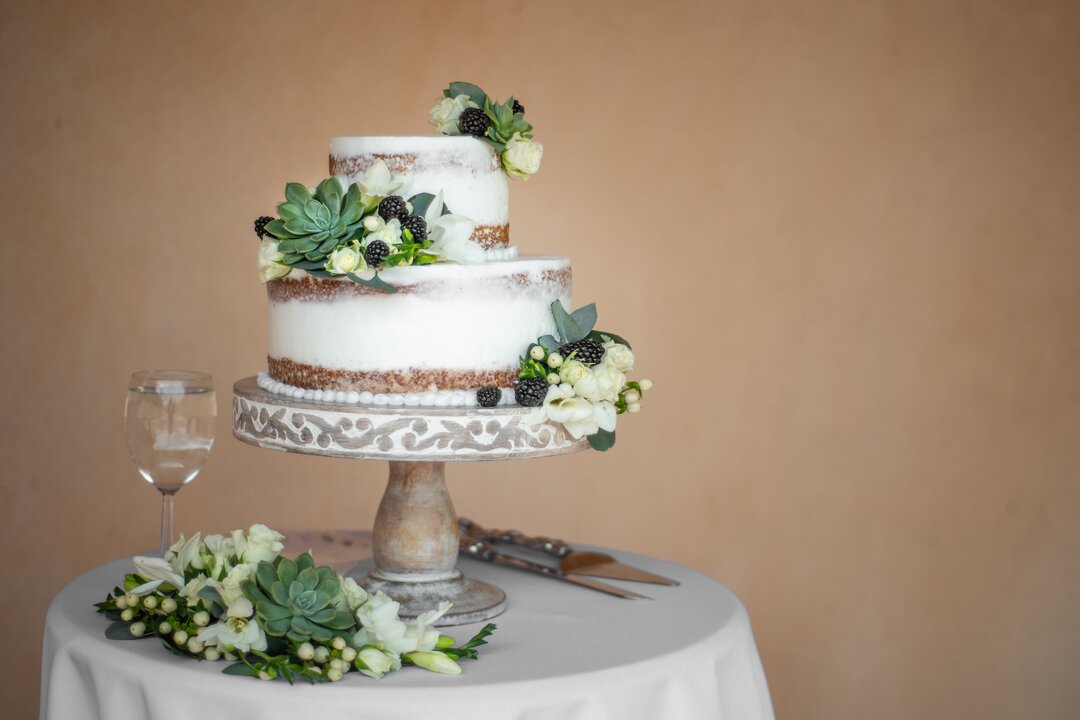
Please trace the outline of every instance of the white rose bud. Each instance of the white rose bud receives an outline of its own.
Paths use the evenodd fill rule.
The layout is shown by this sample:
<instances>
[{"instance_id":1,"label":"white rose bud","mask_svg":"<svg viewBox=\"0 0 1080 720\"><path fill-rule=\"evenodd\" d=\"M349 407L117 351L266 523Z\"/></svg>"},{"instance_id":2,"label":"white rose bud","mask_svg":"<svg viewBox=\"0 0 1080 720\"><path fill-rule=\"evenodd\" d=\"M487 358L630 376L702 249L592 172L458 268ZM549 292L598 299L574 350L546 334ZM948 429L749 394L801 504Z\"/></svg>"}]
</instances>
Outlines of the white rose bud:
<instances>
[{"instance_id":1,"label":"white rose bud","mask_svg":"<svg viewBox=\"0 0 1080 720\"><path fill-rule=\"evenodd\" d=\"M170 613L174 612L177 608L177 604L175 600L171 598L166 598L161 601L161 609L166 613Z\"/></svg>"},{"instance_id":2,"label":"white rose bud","mask_svg":"<svg viewBox=\"0 0 1080 720\"><path fill-rule=\"evenodd\" d=\"M310 642L303 642L297 649L297 656L302 660L307 661L312 660L315 656L315 648Z\"/></svg>"},{"instance_id":3,"label":"white rose bud","mask_svg":"<svg viewBox=\"0 0 1080 720\"><path fill-rule=\"evenodd\" d=\"M221 654L219 650L215 647L206 647L203 652L205 659L209 661L216 661L221 658Z\"/></svg>"},{"instance_id":4,"label":"white rose bud","mask_svg":"<svg viewBox=\"0 0 1080 720\"><path fill-rule=\"evenodd\" d=\"M340 636L335 636L332 641L332 648L339 651L344 650L347 644L344 638Z\"/></svg>"},{"instance_id":5,"label":"white rose bud","mask_svg":"<svg viewBox=\"0 0 1080 720\"><path fill-rule=\"evenodd\" d=\"M611 342L605 344L605 351L604 360L617 370L624 373L633 369L634 359L634 355L630 348L623 344Z\"/></svg>"},{"instance_id":6,"label":"white rose bud","mask_svg":"<svg viewBox=\"0 0 1080 720\"><path fill-rule=\"evenodd\" d=\"M569 360L562 364L559 369L559 375L563 382L575 385L583 378L591 374L591 370L581 362L577 360Z\"/></svg>"},{"instance_id":7,"label":"white rose bud","mask_svg":"<svg viewBox=\"0 0 1080 720\"><path fill-rule=\"evenodd\" d=\"M146 629L146 625L141 622L135 622L130 625L129 630L132 636L137 637L141 637L145 633Z\"/></svg>"},{"instance_id":8,"label":"white rose bud","mask_svg":"<svg viewBox=\"0 0 1080 720\"><path fill-rule=\"evenodd\" d=\"M430 123L444 134L451 135L460 135L459 118L464 110L470 107L478 107L476 103L472 102L466 95L462 94L452 98L444 97L437 101L430 112Z\"/></svg>"},{"instance_id":9,"label":"white rose bud","mask_svg":"<svg viewBox=\"0 0 1080 720\"><path fill-rule=\"evenodd\" d=\"M563 364L563 357L558 353L551 353L548 357L547 362L548 366L553 369L558 367Z\"/></svg>"},{"instance_id":10,"label":"white rose bud","mask_svg":"<svg viewBox=\"0 0 1080 720\"><path fill-rule=\"evenodd\" d=\"M153 609L157 607L158 603L156 596L150 595L143 599L142 605L147 609Z\"/></svg>"},{"instance_id":11,"label":"white rose bud","mask_svg":"<svg viewBox=\"0 0 1080 720\"><path fill-rule=\"evenodd\" d=\"M166 635L172 632L173 629L171 623L164 621L159 624L158 629L158 633L162 635Z\"/></svg>"},{"instance_id":12,"label":"white rose bud","mask_svg":"<svg viewBox=\"0 0 1080 720\"><path fill-rule=\"evenodd\" d=\"M175 644L179 646L184 646L187 642L189 638L188 633L183 630L178 630L173 634L172 638Z\"/></svg>"},{"instance_id":13,"label":"white rose bud","mask_svg":"<svg viewBox=\"0 0 1080 720\"><path fill-rule=\"evenodd\" d=\"M346 663L350 663L357 657L357 651L353 648L347 647L341 651L341 659Z\"/></svg>"},{"instance_id":14,"label":"white rose bud","mask_svg":"<svg viewBox=\"0 0 1080 720\"><path fill-rule=\"evenodd\" d=\"M384 222L380 216L374 214L366 216L363 220L363 227L369 232L375 232L381 228L384 224Z\"/></svg>"},{"instance_id":15,"label":"white rose bud","mask_svg":"<svg viewBox=\"0 0 1080 720\"><path fill-rule=\"evenodd\" d=\"M530 350L530 356L533 360L540 361L544 359L545 354L545 350L542 346L538 345L534 345Z\"/></svg>"},{"instance_id":16,"label":"white rose bud","mask_svg":"<svg viewBox=\"0 0 1080 720\"><path fill-rule=\"evenodd\" d=\"M209 612L204 611L199 611L193 615L192 619L195 625L199 627L204 627L208 625L210 620Z\"/></svg>"},{"instance_id":17,"label":"white rose bud","mask_svg":"<svg viewBox=\"0 0 1080 720\"><path fill-rule=\"evenodd\" d=\"M114 599L114 603L119 610L125 610L128 606L126 596L120 596Z\"/></svg>"},{"instance_id":18,"label":"white rose bud","mask_svg":"<svg viewBox=\"0 0 1080 720\"><path fill-rule=\"evenodd\" d=\"M513 177L523 180L527 180L539 170L543 151L542 145L538 142L521 137L520 133L515 133L508 143L502 154L502 164L507 173Z\"/></svg>"},{"instance_id":19,"label":"white rose bud","mask_svg":"<svg viewBox=\"0 0 1080 720\"><path fill-rule=\"evenodd\" d=\"M643 391L649 391L653 386L653 382L649 379L643 379L638 383Z\"/></svg>"},{"instance_id":20,"label":"white rose bud","mask_svg":"<svg viewBox=\"0 0 1080 720\"><path fill-rule=\"evenodd\" d=\"M337 682L341 680L343 676L343 674L341 670L335 667L329 669L326 674L328 680L332 682Z\"/></svg>"},{"instance_id":21,"label":"white rose bud","mask_svg":"<svg viewBox=\"0 0 1080 720\"><path fill-rule=\"evenodd\" d=\"M350 273L362 268L363 258L359 251L358 247L350 246L346 246L334 250L329 256L325 265L325 269L332 274L339 275Z\"/></svg>"},{"instance_id":22,"label":"white rose bud","mask_svg":"<svg viewBox=\"0 0 1080 720\"><path fill-rule=\"evenodd\" d=\"M121 612L120 617L122 621L129 622L134 618L134 613L131 608L127 608Z\"/></svg>"}]
</instances>

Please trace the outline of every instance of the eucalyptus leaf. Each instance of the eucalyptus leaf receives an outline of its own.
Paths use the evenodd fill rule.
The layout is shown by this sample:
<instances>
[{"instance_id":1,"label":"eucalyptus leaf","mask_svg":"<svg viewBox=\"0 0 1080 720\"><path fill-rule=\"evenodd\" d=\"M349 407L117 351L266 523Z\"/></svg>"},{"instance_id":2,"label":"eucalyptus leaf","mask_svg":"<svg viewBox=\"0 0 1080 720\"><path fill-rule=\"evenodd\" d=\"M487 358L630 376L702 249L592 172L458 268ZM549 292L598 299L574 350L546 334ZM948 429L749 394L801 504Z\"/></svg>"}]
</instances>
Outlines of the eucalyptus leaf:
<instances>
[{"instance_id":1,"label":"eucalyptus leaf","mask_svg":"<svg viewBox=\"0 0 1080 720\"><path fill-rule=\"evenodd\" d=\"M550 308L559 334L563 342L573 342L584 338L586 334L581 329L574 319L565 309L559 300L555 300L551 304Z\"/></svg>"},{"instance_id":2,"label":"eucalyptus leaf","mask_svg":"<svg viewBox=\"0 0 1080 720\"><path fill-rule=\"evenodd\" d=\"M115 621L105 628L105 636L110 639L115 640L137 640L146 637L154 637L153 633L149 632L140 637L136 637L131 634L130 629L131 623L122 621Z\"/></svg>"},{"instance_id":3,"label":"eucalyptus leaf","mask_svg":"<svg viewBox=\"0 0 1080 720\"><path fill-rule=\"evenodd\" d=\"M548 334L543 336L538 339L539 344L541 345L550 352L557 350L560 344L552 335Z\"/></svg>"},{"instance_id":4,"label":"eucalyptus leaf","mask_svg":"<svg viewBox=\"0 0 1080 720\"><path fill-rule=\"evenodd\" d=\"M595 302L572 311L571 316L577 323L582 332L587 335L594 327L597 317Z\"/></svg>"},{"instance_id":5,"label":"eucalyptus leaf","mask_svg":"<svg viewBox=\"0 0 1080 720\"><path fill-rule=\"evenodd\" d=\"M607 450L614 446L615 442L615 432L600 429L595 433L588 436L588 440L591 447L596 450L602 452Z\"/></svg>"},{"instance_id":6,"label":"eucalyptus leaf","mask_svg":"<svg viewBox=\"0 0 1080 720\"><path fill-rule=\"evenodd\" d=\"M308 274L318 278L328 279L336 277L336 276L329 272L322 269L307 269L306 271ZM313 263L321 267L325 264Z\"/></svg>"},{"instance_id":7,"label":"eucalyptus leaf","mask_svg":"<svg viewBox=\"0 0 1080 720\"><path fill-rule=\"evenodd\" d=\"M449 84L447 97L456 97L459 95L465 95L480 108L484 108L488 96L482 89L472 83L456 81Z\"/></svg>"},{"instance_id":8,"label":"eucalyptus leaf","mask_svg":"<svg viewBox=\"0 0 1080 720\"><path fill-rule=\"evenodd\" d=\"M602 343L607 341L608 339L632 349L630 343L619 335L605 331L596 331L594 330L588 334L587 339Z\"/></svg>"},{"instance_id":9,"label":"eucalyptus leaf","mask_svg":"<svg viewBox=\"0 0 1080 720\"><path fill-rule=\"evenodd\" d=\"M398 288L382 280L377 274L370 280L365 279L353 273L347 273L346 276L352 281L379 291L387 293L398 293Z\"/></svg>"}]
</instances>

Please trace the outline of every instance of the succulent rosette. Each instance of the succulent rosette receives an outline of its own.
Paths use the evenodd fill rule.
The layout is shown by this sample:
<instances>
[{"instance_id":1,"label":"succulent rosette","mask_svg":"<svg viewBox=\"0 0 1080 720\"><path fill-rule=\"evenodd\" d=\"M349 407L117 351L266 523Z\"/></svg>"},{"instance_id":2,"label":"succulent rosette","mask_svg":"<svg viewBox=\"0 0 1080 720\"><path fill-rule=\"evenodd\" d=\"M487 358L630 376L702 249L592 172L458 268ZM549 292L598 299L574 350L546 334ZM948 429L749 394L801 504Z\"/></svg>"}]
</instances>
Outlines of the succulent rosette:
<instances>
[{"instance_id":1,"label":"succulent rosette","mask_svg":"<svg viewBox=\"0 0 1080 720\"><path fill-rule=\"evenodd\" d=\"M526 181L539 170L544 147L532 137L533 126L524 119L525 109L513 96L500 104L479 87L468 82L451 82L430 112L430 122L442 133L448 135L472 135L488 143L498 151L503 169L511 177Z\"/></svg>"},{"instance_id":2,"label":"succulent rosette","mask_svg":"<svg viewBox=\"0 0 1080 720\"><path fill-rule=\"evenodd\" d=\"M293 559L281 557L283 536L264 525L254 525L246 531L235 530L229 535L181 537L163 558L135 557L135 569L96 608L113 621L105 633L112 639L156 637L175 654L205 660L232 660L223 672L270 680L280 677L292 682L299 678L312 682L339 681L351 670L375 679L408 665L446 674L460 674L458 660L478 658L477 650L496 627L490 624L462 646L430 626L451 607L445 602L409 623L399 617L399 605L381 592L371 596L351 578L341 576L329 567L316 566L310 552Z\"/></svg>"},{"instance_id":3,"label":"succulent rosette","mask_svg":"<svg viewBox=\"0 0 1080 720\"><path fill-rule=\"evenodd\" d=\"M614 446L617 415L640 412L644 392L652 387L651 380L629 381L626 374L633 370L634 355L628 341L613 333L594 330L597 317L595 303L568 313L557 299L550 305L558 336L546 335L538 339L520 359L520 373L514 397L519 404L537 408L524 419L528 423L534 425L549 421L561 424L573 438L587 437L591 447L604 452Z\"/></svg>"}]
</instances>

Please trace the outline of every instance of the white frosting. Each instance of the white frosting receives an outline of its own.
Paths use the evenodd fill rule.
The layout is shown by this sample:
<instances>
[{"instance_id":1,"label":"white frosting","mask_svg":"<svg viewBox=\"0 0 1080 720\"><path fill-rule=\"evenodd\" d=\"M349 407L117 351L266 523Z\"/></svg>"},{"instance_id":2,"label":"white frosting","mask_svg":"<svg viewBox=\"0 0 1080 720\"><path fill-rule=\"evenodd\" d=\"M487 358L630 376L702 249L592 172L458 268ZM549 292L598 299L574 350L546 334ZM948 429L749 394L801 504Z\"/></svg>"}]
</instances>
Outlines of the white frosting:
<instances>
[{"instance_id":1,"label":"white frosting","mask_svg":"<svg viewBox=\"0 0 1080 720\"><path fill-rule=\"evenodd\" d=\"M294 299L269 303L269 356L337 370L386 371L410 369L501 370L516 368L520 356L537 337L556 331L549 307L556 298L569 308L569 286L543 279L544 272L569 269L569 259L562 257L523 256L512 260L465 266L452 264L388 268L379 275L392 285L413 285L410 292L366 294L344 293L334 299L314 301ZM284 282L306 277L304 272L294 270ZM527 283L511 282L511 276L525 276ZM322 282L352 282L346 279Z\"/></svg>"},{"instance_id":2,"label":"white frosting","mask_svg":"<svg viewBox=\"0 0 1080 720\"><path fill-rule=\"evenodd\" d=\"M361 175L375 155L415 155L415 164L406 172L414 180L407 194L443 192L445 202L452 212L469 218L479 225L500 225L509 223L509 194L508 183L495 150L484 141L464 136L404 136L400 137L335 137L330 141L330 156L341 161L356 157L361 165L354 174L335 174L346 188Z\"/></svg>"},{"instance_id":3,"label":"white frosting","mask_svg":"<svg viewBox=\"0 0 1080 720\"><path fill-rule=\"evenodd\" d=\"M467 390L441 390L422 393L378 393L336 390L308 389L300 388L274 380L267 372L260 372L257 378L257 383L260 388L283 396L310 401L349 405L449 407L474 407L478 405L476 393L479 388ZM500 388L502 392L498 405L503 406L513 404L514 389L510 387Z\"/></svg>"}]
</instances>

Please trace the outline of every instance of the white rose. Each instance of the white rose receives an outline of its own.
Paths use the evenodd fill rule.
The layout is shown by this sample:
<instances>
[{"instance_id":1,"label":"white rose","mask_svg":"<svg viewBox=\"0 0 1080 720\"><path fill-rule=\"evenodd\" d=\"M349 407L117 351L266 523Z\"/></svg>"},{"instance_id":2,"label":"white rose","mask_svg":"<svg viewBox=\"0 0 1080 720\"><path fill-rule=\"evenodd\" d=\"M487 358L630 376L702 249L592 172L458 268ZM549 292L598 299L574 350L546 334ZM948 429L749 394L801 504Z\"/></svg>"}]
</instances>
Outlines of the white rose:
<instances>
[{"instance_id":1,"label":"white rose","mask_svg":"<svg viewBox=\"0 0 1080 720\"><path fill-rule=\"evenodd\" d=\"M521 137L520 133L515 133L508 143L502 154L503 167L509 175L518 179L527 180L539 170L544 147L539 142Z\"/></svg>"},{"instance_id":2,"label":"white rose","mask_svg":"<svg viewBox=\"0 0 1080 720\"><path fill-rule=\"evenodd\" d=\"M245 563L234 566L221 581L210 580L209 584L217 590L225 606L230 606L236 601L245 596L240 584L246 580L253 580L257 565L253 563Z\"/></svg>"},{"instance_id":3,"label":"white rose","mask_svg":"<svg viewBox=\"0 0 1080 720\"><path fill-rule=\"evenodd\" d=\"M562 381L571 385L575 385L585 377L591 374L590 369L578 360L570 360L563 363L558 370L558 374Z\"/></svg>"},{"instance_id":4,"label":"white rose","mask_svg":"<svg viewBox=\"0 0 1080 720\"><path fill-rule=\"evenodd\" d=\"M633 369L634 355L632 351L628 346L612 341L604 342L605 352L604 361L608 363L621 372L628 372Z\"/></svg>"},{"instance_id":5,"label":"white rose","mask_svg":"<svg viewBox=\"0 0 1080 720\"><path fill-rule=\"evenodd\" d=\"M262 524L255 524L249 528L246 538L246 546L243 553L242 560L247 563L257 563L263 561L272 561L278 557L284 546L280 541L285 537Z\"/></svg>"},{"instance_id":6,"label":"white rose","mask_svg":"<svg viewBox=\"0 0 1080 720\"><path fill-rule=\"evenodd\" d=\"M575 384L575 393L593 403L604 402L614 402L617 398L625 383L625 374L608 364L606 357L605 360L593 367L590 373Z\"/></svg>"},{"instance_id":7,"label":"white rose","mask_svg":"<svg viewBox=\"0 0 1080 720\"><path fill-rule=\"evenodd\" d=\"M459 118L464 110L471 107L478 108L477 104L471 101L466 95L462 94L452 98L445 97L436 102L430 113L430 123L445 135L460 135Z\"/></svg>"},{"instance_id":8,"label":"white rose","mask_svg":"<svg viewBox=\"0 0 1080 720\"><path fill-rule=\"evenodd\" d=\"M333 251L330 255L325 265L325 269L332 274L341 275L348 273L354 272L359 269L366 269L366 264L359 250L359 245L354 243L353 245L344 246Z\"/></svg>"},{"instance_id":9,"label":"white rose","mask_svg":"<svg viewBox=\"0 0 1080 720\"><path fill-rule=\"evenodd\" d=\"M277 240L265 237L260 241L258 261L258 272L263 283L283 277L291 271L290 267L281 263L284 258L284 253L279 250Z\"/></svg>"}]
</instances>

